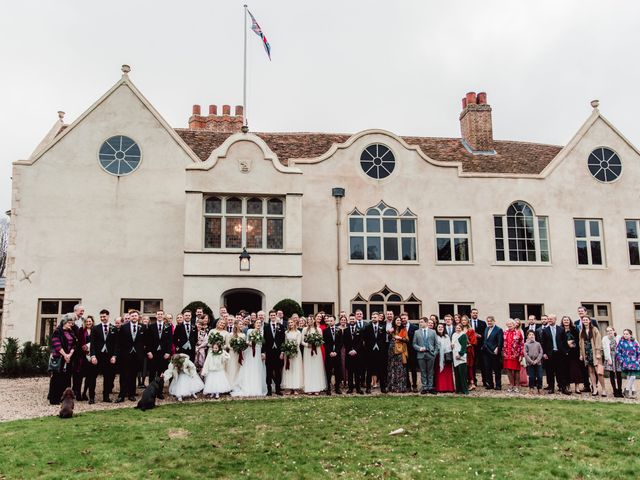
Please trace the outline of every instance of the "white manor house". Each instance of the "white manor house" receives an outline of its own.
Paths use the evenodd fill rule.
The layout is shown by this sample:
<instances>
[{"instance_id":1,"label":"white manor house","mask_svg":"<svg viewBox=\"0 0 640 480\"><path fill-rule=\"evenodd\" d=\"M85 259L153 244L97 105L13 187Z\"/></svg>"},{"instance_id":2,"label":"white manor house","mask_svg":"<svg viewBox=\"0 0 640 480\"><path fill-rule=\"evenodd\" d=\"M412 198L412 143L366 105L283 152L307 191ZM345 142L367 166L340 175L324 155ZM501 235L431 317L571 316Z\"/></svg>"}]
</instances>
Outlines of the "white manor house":
<instances>
[{"instance_id":1,"label":"white manor house","mask_svg":"<svg viewBox=\"0 0 640 480\"><path fill-rule=\"evenodd\" d=\"M299 301L306 312L362 309L367 317L375 310L407 311L413 320L425 315L465 312L476 306L482 317L493 313L501 324L508 318L549 313L576 315L577 306L584 304L602 325L636 329L640 316L640 200L640 152L600 114L596 100L589 116L564 147L493 139L491 109L485 93L466 93L460 117L461 138L403 137L377 128L352 134L242 132L242 107L210 106L205 114L195 105L186 128L172 128L132 83L126 65L118 82L70 125L64 123L63 114L28 159L13 162L11 221L2 336L42 342L60 317L80 301L91 315L106 307L114 316L132 307L152 315L158 307L174 314L190 301L203 300L215 311L223 304L234 314L239 308L268 309L284 297ZM243 247L251 258L240 269Z\"/></svg>"}]
</instances>

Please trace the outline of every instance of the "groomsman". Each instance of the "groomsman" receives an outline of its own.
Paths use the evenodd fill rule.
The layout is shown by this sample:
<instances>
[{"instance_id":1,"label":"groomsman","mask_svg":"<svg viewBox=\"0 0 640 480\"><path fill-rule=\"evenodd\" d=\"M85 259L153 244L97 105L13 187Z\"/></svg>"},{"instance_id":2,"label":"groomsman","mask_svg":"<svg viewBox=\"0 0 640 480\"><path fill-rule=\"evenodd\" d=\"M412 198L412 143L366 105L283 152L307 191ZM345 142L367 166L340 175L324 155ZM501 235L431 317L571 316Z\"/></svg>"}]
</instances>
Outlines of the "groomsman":
<instances>
[{"instance_id":1,"label":"groomsman","mask_svg":"<svg viewBox=\"0 0 640 480\"><path fill-rule=\"evenodd\" d=\"M103 377L103 402L111 403L110 395L113 389L115 374L115 360L114 356L117 333L116 329L109 322L109 311L104 309L99 312L100 323L96 324L92 329L90 337L90 352L91 364L96 365L95 376L101 374ZM95 377L93 379L93 389L89 388L89 404L95 403Z\"/></svg>"},{"instance_id":2,"label":"groomsman","mask_svg":"<svg viewBox=\"0 0 640 480\"><path fill-rule=\"evenodd\" d=\"M335 376L335 394L342 394L340 384L342 379L341 364L341 351L343 343L342 334L335 326L335 317L331 315L326 317L327 328L323 331L323 336L325 351L325 369L327 384L326 394L331 396L331 377Z\"/></svg>"},{"instance_id":3,"label":"groomsman","mask_svg":"<svg viewBox=\"0 0 640 480\"><path fill-rule=\"evenodd\" d=\"M488 316L486 321L487 327L486 336L482 348L482 353L487 379L487 389L492 389L501 390L502 360L502 352L504 339L503 336L503 330L495 324L495 320L493 316Z\"/></svg>"},{"instance_id":4,"label":"groomsman","mask_svg":"<svg viewBox=\"0 0 640 480\"><path fill-rule=\"evenodd\" d=\"M379 323L380 315L376 312L371 313L371 322L365 329L365 346L367 367L366 382L366 393L371 393L372 377L374 374L377 376L380 387L382 393L386 393L387 377L387 368L388 346L387 333L385 329L385 325Z\"/></svg>"},{"instance_id":5,"label":"groomsman","mask_svg":"<svg viewBox=\"0 0 640 480\"><path fill-rule=\"evenodd\" d=\"M362 310L358 309L355 312L356 326L363 334L369 323L368 321L364 320L364 316ZM368 370L368 366L366 361L362 361L360 365L362 372L363 383L367 375ZM364 382L360 387L365 387Z\"/></svg>"},{"instance_id":6,"label":"groomsman","mask_svg":"<svg viewBox=\"0 0 640 480\"><path fill-rule=\"evenodd\" d=\"M535 336L535 341L541 342L542 324L541 322L537 321L535 315L529 315L527 321L526 325L524 329L524 338L526 339L529 331L533 331ZM546 324L547 320L545 319L544 323Z\"/></svg>"},{"instance_id":7,"label":"groomsman","mask_svg":"<svg viewBox=\"0 0 640 480\"><path fill-rule=\"evenodd\" d=\"M187 354L193 363L195 356L195 349L197 341L197 327L191 322L192 316L192 312L186 309L183 313L184 322L176 326L173 337L173 342L176 348L176 352Z\"/></svg>"},{"instance_id":8,"label":"groomsman","mask_svg":"<svg viewBox=\"0 0 640 480\"><path fill-rule=\"evenodd\" d=\"M421 394L429 393L436 394L433 383L434 375L434 365L437 348L437 342L436 333L432 328L428 328L426 318L420 318L419 327L414 334L412 344L413 349L416 353L417 358L417 362L420 368L422 385Z\"/></svg>"},{"instance_id":9,"label":"groomsman","mask_svg":"<svg viewBox=\"0 0 640 480\"><path fill-rule=\"evenodd\" d=\"M560 383L560 377L558 374L560 356L558 347L559 343L559 337L563 329L555 324L557 319L556 314L550 314L547 319L547 326L542 329L541 338L541 343L543 350L543 356L547 379L548 390L550 394L554 393L557 381L559 391L564 391L565 386Z\"/></svg>"},{"instance_id":10,"label":"groomsman","mask_svg":"<svg viewBox=\"0 0 640 480\"><path fill-rule=\"evenodd\" d=\"M413 341L415 332L418 330L418 326L410 322L409 321L409 315L404 311L400 316L402 322L402 326L406 328L409 339L409 342L407 346L408 350L407 366L408 387L413 390L414 393L418 391L417 380L417 357L415 349L413 347Z\"/></svg>"},{"instance_id":11,"label":"groomsman","mask_svg":"<svg viewBox=\"0 0 640 480\"><path fill-rule=\"evenodd\" d=\"M445 329L444 333L448 336L451 341L453 334L454 332L455 334L455 327L453 324L453 318L450 314L446 314L444 318L445 325Z\"/></svg>"},{"instance_id":12,"label":"groomsman","mask_svg":"<svg viewBox=\"0 0 640 480\"><path fill-rule=\"evenodd\" d=\"M158 310L156 313L156 322L149 325L147 339L147 352L149 367L149 378L152 382L156 377L161 375L167 369L171 354L173 338L170 326L164 323L164 311Z\"/></svg>"},{"instance_id":13,"label":"groomsman","mask_svg":"<svg viewBox=\"0 0 640 480\"><path fill-rule=\"evenodd\" d=\"M272 381L275 385L275 391L276 395L282 395L281 387L282 371L284 364L284 354L281 350L283 344L285 340L285 333L284 329L280 323L275 310L269 310L269 322L263 325L263 333L264 337L263 352L265 355L267 396L272 396Z\"/></svg>"},{"instance_id":14,"label":"groomsman","mask_svg":"<svg viewBox=\"0 0 640 480\"><path fill-rule=\"evenodd\" d=\"M136 376L144 361L146 340L145 331L146 327L139 323L139 312L133 309L129 314L130 321L122 326L118 333L118 337L115 350L115 355L120 365L120 391L116 403L123 402L126 396L131 401L135 401L136 385Z\"/></svg>"},{"instance_id":15,"label":"groomsman","mask_svg":"<svg viewBox=\"0 0 640 480\"><path fill-rule=\"evenodd\" d=\"M363 381L362 376L362 357L364 352L363 333L357 328L355 314L350 314L348 327L343 334L343 340L346 356L345 360L348 386L348 393L353 393L355 387L357 393L363 394L361 386Z\"/></svg>"},{"instance_id":16,"label":"groomsman","mask_svg":"<svg viewBox=\"0 0 640 480\"><path fill-rule=\"evenodd\" d=\"M483 386L486 388L488 384L487 381L487 373L484 366L484 362L482 356L482 344L483 346L487 325L485 321L479 318L479 314L478 309L474 308L470 311L471 315L470 324L476 334L476 344L474 348L475 356L475 369L476 373L480 371ZM477 379L474 379L475 384L478 385Z\"/></svg>"}]
</instances>

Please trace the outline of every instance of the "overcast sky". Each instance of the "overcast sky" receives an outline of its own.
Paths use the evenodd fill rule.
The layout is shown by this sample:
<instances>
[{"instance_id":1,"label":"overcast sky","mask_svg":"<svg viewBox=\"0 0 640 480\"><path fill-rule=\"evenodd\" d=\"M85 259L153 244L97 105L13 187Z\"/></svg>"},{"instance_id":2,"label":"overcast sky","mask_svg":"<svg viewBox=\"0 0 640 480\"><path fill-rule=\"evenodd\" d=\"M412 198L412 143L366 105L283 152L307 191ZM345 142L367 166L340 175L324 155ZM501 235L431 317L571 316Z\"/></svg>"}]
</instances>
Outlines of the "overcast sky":
<instances>
[{"instance_id":1,"label":"overcast sky","mask_svg":"<svg viewBox=\"0 0 640 480\"><path fill-rule=\"evenodd\" d=\"M610 0L454 1L325 0L321 1L255 0L249 6L272 45L272 62L268 61L258 37L249 31L248 118L253 131L304 131L354 133L369 128L383 128L400 135L458 136L461 99L467 91L486 91L493 107L494 138L565 145L591 112L590 99L599 98L601 112L635 144L640 146L640 127L634 118L639 101L640 69L638 61L640 2ZM0 212L10 208L11 161L27 158L55 121L58 109L66 112L65 122L71 123L120 78L120 64L131 64L131 79L173 127L186 127L192 104L242 104L243 1L112 0L105 2L78 0L25 0L18 2L3 2L0 8L0 136Z\"/></svg>"}]
</instances>

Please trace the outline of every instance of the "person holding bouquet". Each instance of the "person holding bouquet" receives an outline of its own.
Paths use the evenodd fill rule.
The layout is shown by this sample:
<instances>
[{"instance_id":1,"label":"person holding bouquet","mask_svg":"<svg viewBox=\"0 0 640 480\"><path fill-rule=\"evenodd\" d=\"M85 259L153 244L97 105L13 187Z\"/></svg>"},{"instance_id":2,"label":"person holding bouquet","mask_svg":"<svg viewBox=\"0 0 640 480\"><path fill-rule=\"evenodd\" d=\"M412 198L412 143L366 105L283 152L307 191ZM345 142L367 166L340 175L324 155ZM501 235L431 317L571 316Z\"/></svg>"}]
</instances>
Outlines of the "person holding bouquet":
<instances>
[{"instance_id":1,"label":"person holding bouquet","mask_svg":"<svg viewBox=\"0 0 640 480\"><path fill-rule=\"evenodd\" d=\"M203 390L204 384L197 373L196 367L187 354L175 354L172 358L166 371L164 372L163 377L165 382L171 382L169 388L169 393L177 398L178 401L182 401L183 397L190 397L197 398L197 393Z\"/></svg>"},{"instance_id":2,"label":"person holding bouquet","mask_svg":"<svg viewBox=\"0 0 640 480\"><path fill-rule=\"evenodd\" d=\"M324 363L322 355L323 336L322 332L315 322L311 321L302 331L302 344L304 348L303 373L304 383L304 392L317 395L322 391L326 390L327 386L326 380Z\"/></svg>"},{"instance_id":3,"label":"person holding bouquet","mask_svg":"<svg viewBox=\"0 0 640 480\"><path fill-rule=\"evenodd\" d=\"M233 396L266 396L267 392L265 360L266 356L262 351L264 340L262 320L257 318L254 324L254 328L247 330L247 341L248 345L243 354L243 363L239 370L236 383L233 387L231 394Z\"/></svg>"},{"instance_id":4,"label":"person holding bouquet","mask_svg":"<svg viewBox=\"0 0 640 480\"><path fill-rule=\"evenodd\" d=\"M292 395L304 387L303 372L303 363L302 356L300 352L300 348L302 341L302 334L297 327L297 321L292 317L288 322L288 328L285 337L285 341L282 347L282 350L285 356L285 360L282 373L282 388L290 390Z\"/></svg>"},{"instance_id":5,"label":"person holding bouquet","mask_svg":"<svg viewBox=\"0 0 640 480\"><path fill-rule=\"evenodd\" d=\"M209 349L201 374L205 379L205 384L203 392L205 395L209 395L218 399L220 394L228 393L231 389L224 367L229 359L229 354L221 347L219 343L213 343Z\"/></svg>"},{"instance_id":6,"label":"person holding bouquet","mask_svg":"<svg viewBox=\"0 0 640 480\"><path fill-rule=\"evenodd\" d=\"M246 340L246 336L242 331L244 328L244 319L240 319L235 322L233 330L231 334L228 338L229 357L230 357L225 366L228 380L233 387L236 383L238 372L244 361L244 352L247 348L248 344Z\"/></svg>"}]
</instances>

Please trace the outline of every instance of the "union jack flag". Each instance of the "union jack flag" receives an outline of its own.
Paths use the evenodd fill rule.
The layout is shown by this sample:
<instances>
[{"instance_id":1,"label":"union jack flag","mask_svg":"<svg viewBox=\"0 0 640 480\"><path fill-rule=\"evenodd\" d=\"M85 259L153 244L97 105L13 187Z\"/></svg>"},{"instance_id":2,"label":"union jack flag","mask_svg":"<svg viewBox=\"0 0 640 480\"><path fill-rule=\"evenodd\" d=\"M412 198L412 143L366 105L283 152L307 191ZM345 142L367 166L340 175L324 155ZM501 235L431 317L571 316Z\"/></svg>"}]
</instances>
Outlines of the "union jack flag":
<instances>
[{"instance_id":1,"label":"union jack flag","mask_svg":"<svg viewBox=\"0 0 640 480\"><path fill-rule=\"evenodd\" d=\"M266 52L271 61L271 56L270 54L271 48L269 43L261 28L257 22L255 18L251 13L251 12L247 10L252 20L252 24L251 28L253 32L257 34L262 40L263 45Z\"/></svg>"}]
</instances>

